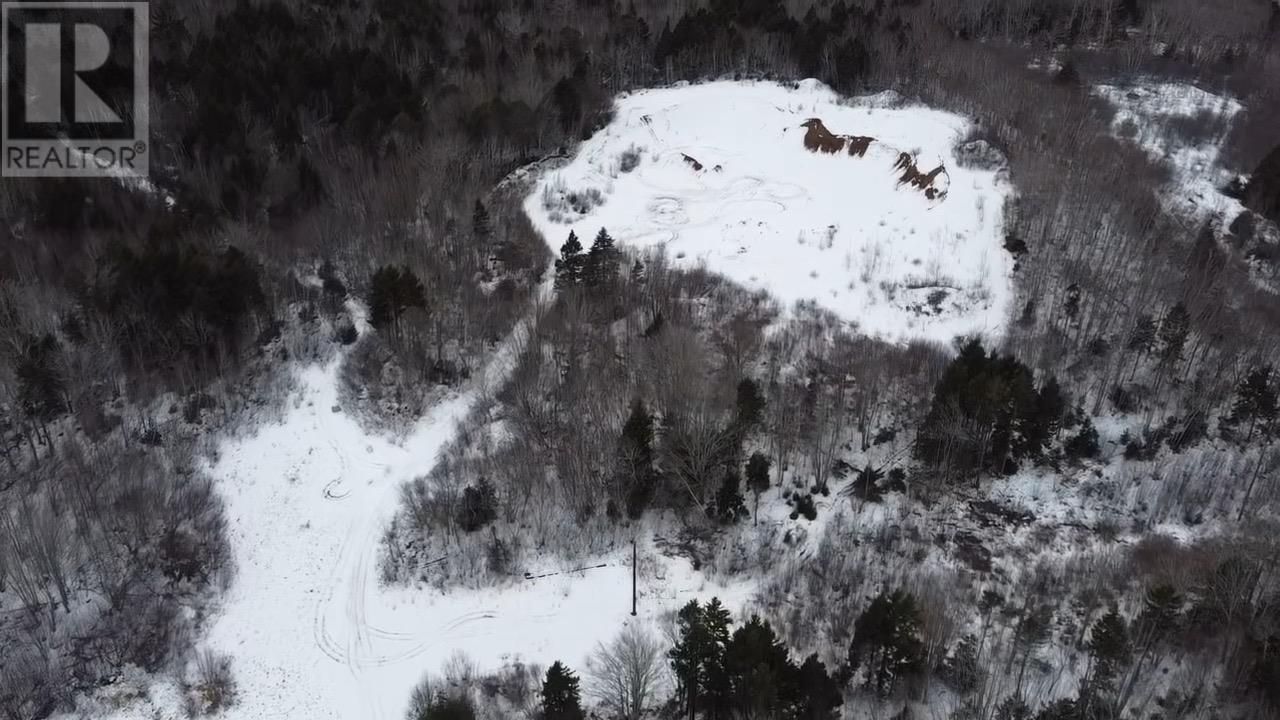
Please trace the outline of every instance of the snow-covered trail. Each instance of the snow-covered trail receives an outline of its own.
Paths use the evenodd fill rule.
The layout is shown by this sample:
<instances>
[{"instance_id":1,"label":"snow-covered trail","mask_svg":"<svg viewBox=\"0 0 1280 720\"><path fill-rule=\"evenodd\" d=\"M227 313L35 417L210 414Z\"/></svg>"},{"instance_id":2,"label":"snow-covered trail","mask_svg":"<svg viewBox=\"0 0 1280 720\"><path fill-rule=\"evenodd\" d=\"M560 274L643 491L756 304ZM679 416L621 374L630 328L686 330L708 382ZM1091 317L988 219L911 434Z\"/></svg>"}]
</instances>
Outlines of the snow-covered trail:
<instances>
[{"instance_id":1,"label":"snow-covered trail","mask_svg":"<svg viewBox=\"0 0 1280 720\"><path fill-rule=\"evenodd\" d=\"M345 718L399 718L410 688L428 667L416 660L465 626L467 617L424 612L412 602L380 592L377 575L378 536L396 510L401 483L429 471L484 384L500 380L513 353L510 342L495 355L478 384L436 405L403 442L365 433L351 417L337 409L338 363L304 369L292 406L283 421L243 440L226 443L211 469L227 502L237 575L205 640L206 646L232 654L240 697L228 718L324 717Z\"/></svg>"}]
</instances>

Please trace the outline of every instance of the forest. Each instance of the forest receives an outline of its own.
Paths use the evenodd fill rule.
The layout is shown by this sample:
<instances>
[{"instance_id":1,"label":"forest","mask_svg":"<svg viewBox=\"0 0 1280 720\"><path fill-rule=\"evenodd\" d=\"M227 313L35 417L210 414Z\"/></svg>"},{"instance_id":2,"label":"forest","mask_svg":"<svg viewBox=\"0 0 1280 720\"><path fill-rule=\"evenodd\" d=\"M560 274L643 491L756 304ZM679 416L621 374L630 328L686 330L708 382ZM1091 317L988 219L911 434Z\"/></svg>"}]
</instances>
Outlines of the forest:
<instances>
[{"instance_id":1,"label":"forest","mask_svg":"<svg viewBox=\"0 0 1280 720\"><path fill-rule=\"evenodd\" d=\"M219 443L284 413L298 366L341 359L342 405L375 432L399 434L479 372L504 337L519 335L512 372L475 407L433 471L406 484L382 543L379 572L387 585L444 589L508 587L534 564L614 553L643 531L713 578L758 583L749 611L736 616L710 596L684 606L656 630L606 636L583 668L512 666L484 675L463 658L430 672L411 700L413 720L481 717L904 718L1264 718L1280 712L1280 597L1275 526L1279 487L1276 275L1280 272L1280 4L1263 0L689 0L685 1L375 0L151 2L153 170L149 179L4 179L0 194L0 717L23 720L76 712L77 699L134 668L150 674L180 668L193 715L227 709L235 661L200 654L196 641L235 578L224 500L205 462ZM847 95L885 91L972 119L976 138L1000 150L1017 193L1006 214L1006 248L1016 260L1017 309L1003 337L893 343L860 334L814 303L787 307L714 274L598 235L543 239L521 209L533 174L608 123L618 92L719 78L820 81ZM1128 76L1202 85L1240 100L1243 109L1217 137L1218 118L1198 118L1168 132L1218 140L1242 213L1190 221L1161 199L1171 169L1110 131L1115 111L1089 89Z\"/></svg>"}]
</instances>

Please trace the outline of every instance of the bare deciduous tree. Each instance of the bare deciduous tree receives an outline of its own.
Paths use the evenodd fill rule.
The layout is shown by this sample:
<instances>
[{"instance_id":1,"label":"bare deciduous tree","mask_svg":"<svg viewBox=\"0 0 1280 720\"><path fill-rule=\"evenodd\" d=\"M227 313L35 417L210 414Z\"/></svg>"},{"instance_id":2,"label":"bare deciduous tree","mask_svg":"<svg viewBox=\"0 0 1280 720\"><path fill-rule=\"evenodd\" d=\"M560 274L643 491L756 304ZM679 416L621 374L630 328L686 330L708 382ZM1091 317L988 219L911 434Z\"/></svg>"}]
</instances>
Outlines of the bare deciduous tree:
<instances>
[{"instance_id":1,"label":"bare deciduous tree","mask_svg":"<svg viewBox=\"0 0 1280 720\"><path fill-rule=\"evenodd\" d=\"M655 698L663 679L664 663L662 647L655 636L637 625L630 625L608 644L600 643L588 661L587 668L589 682L588 689L602 708L612 716L626 720L639 720Z\"/></svg>"}]
</instances>

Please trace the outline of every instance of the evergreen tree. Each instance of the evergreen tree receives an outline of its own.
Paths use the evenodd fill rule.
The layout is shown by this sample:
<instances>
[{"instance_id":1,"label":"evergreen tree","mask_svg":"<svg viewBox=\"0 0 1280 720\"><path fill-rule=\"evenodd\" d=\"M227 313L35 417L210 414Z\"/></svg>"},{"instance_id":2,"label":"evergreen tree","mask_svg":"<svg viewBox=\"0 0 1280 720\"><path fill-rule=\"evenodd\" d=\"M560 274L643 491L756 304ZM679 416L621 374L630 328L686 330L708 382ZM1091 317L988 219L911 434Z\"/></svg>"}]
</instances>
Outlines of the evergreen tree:
<instances>
[{"instance_id":1,"label":"evergreen tree","mask_svg":"<svg viewBox=\"0 0 1280 720\"><path fill-rule=\"evenodd\" d=\"M1088 647L1094 659L1095 667L1093 676L1097 681L1108 682L1116 677L1125 664L1129 661L1132 651L1127 624L1115 608L1113 609L1095 623L1092 629Z\"/></svg>"},{"instance_id":2,"label":"evergreen tree","mask_svg":"<svg viewBox=\"0 0 1280 720\"><path fill-rule=\"evenodd\" d=\"M880 593L854 623L854 636L847 654L849 667L855 671L867 660L867 685L874 685L881 694L889 693L900 679L919 670L923 662L923 646L920 636L920 616L914 597L898 589L891 594Z\"/></svg>"},{"instance_id":3,"label":"evergreen tree","mask_svg":"<svg viewBox=\"0 0 1280 720\"><path fill-rule=\"evenodd\" d=\"M1141 358L1154 349L1156 343L1158 330L1157 323L1150 314L1142 314L1138 318L1127 340L1126 349L1134 354L1134 370L1136 370L1137 363Z\"/></svg>"},{"instance_id":4,"label":"evergreen tree","mask_svg":"<svg viewBox=\"0 0 1280 720\"><path fill-rule=\"evenodd\" d=\"M632 401L630 413L623 427L619 443L619 463L625 482L629 483L626 503L628 516L632 519L640 518L651 502L656 488L656 476L653 465L653 441L654 437L653 420L641 399L637 398Z\"/></svg>"},{"instance_id":5,"label":"evergreen tree","mask_svg":"<svg viewBox=\"0 0 1280 720\"><path fill-rule=\"evenodd\" d=\"M722 483L716 495L715 502L715 515L718 521L724 525L734 524L748 515L740 489L741 481L735 464L726 465Z\"/></svg>"},{"instance_id":6,"label":"evergreen tree","mask_svg":"<svg viewBox=\"0 0 1280 720\"><path fill-rule=\"evenodd\" d=\"M1034 418L1028 425L1031 435L1027 442L1032 452L1038 454L1060 430L1063 418L1067 411L1069 404L1055 377L1050 376L1037 394L1034 411Z\"/></svg>"},{"instance_id":7,"label":"evergreen tree","mask_svg":"<svg viewBox=\"0 0 1280 720\"><path fill-rule=\"evenodd\" d=\"M738 383L736 398L736 424L742 433L755 428L762 422L766 405L766 401L755 381L749 378L744 378Z\"/></svg>"},{"instance_id":8,"label":"evergreen tree","mask_svg":"<svg viewBox=\"0 0 1280 720\"><path fill-rule=\"evenodd\" d=\"M795 710L792 716L798 720L834 720L837 716L837 710L843 703L843 697L838 683L828 672L826 667L818 658L816 654L810 654L796 671L796 697L794 703Z\"/></svg>"},{"instance_id":9,"label":"evergreen tree","mask_svg":"<svg viewBox=\"0 0 1280 720\"><path fill-rule=\"evenodd\" d=\"M541 702L544 720L583 720L585 716L580 703L580 682L576 675L560 662L556 660L546 672L541 693Z\"/></svg>"},{"instance_id":10,"label":"evergreen tree","mask_svg":"<svg viewBox=\"0 0 1280 720\"><path fill-rule=\"evenodd\" d=\"M755 517L757 521L760 496L770 488L771 484L770 478L771 460L757 450L750 457L746 466L746 478L748 487L754 495L755 507Z\"/></svg>"},{"instance_id":11,"label":"evergreen tree","mask_svg":"<svg viewBox=\"0 0 1280 720\"><path fill-rule=\"evenodd\" d=\"M1277 415L1277 392L1275 384L1271 383L1272 368L1269 364L1251 370L1237 388L1237 396L1230 419L1234 423L1245 422L1249 425L1244 442L1249 442L1257 429L1261 428L1264 437L1269 436L1272 432Z\"/></svg>"},{"instance_id":12,"label":"evergreen tree","mask_svg":"<svg viewBox=\"0 0 1280 720\"><path fill-rule=\"evenodd\" d=\"M384 266L375 272L371 282L370 307L370 323L377 329L389 329L393 336L399 335L401 316L410 308L426 309L425 291L421 282L413 272L404 266Z\"/></svg>"},{"instance_id":13,"label":"evergreen tree","mask_svg":"<svg viewBox=\"0 0 1280 720\"><path fill-rule=\"evenodd\" d=\"M1097 457L1100 450L1098 433L1092 422L1091 418L1085 417L1080 429L1075 435L1068 440L1063 448L1068 458L1076 460Z\"/></svg>"},{"instance_id":14,"label":"evergreen tree","mask_svg":"<svg viewBox=\"0 0 1280 720\"><path fill-rule=\"evenodd\" d=\"M678 684L678 696L688 717L693 720L699 710L710 703L717 703L727 693L724 663L724 651L729 639L730 616L716 597L702 607L696 600L688 602L677 614L678 641L667 653Z\"/></svg>"},{"instance_id":15,"label":"evergreen tree","mask_svg":"<svg viewBox=\"0 0 1280 720\"><path fill-rule=\"evenodd\" d=\"M555 285L557 289L562 290L582 284L586 258L583 254L583 249L575 233L571 231L568 238L561 248L560 253L561 257L555 262L556 274Z\"/></svg>"},{"instance_id":16,"label":"evergreen tree","mask_svg":"<svg viewBox=\"0 0 1280 720\"><path fill-rule=\"evenodd\" d=\"M612 286L617 277L617 267L619 260L619 254L614 245L614 241L604 228L601 228L594 241L583 263L583 274L582 281L587 287L598 291Z\"/></svg>"},{"instance_id":17,"label":"evergreen tree","mask_svg":"<svg viewBox=\"0 0 1280 720\"><path fill-rule=\"evenodd\" d=\"M1044 432L1039 426L1037 408L1041 399L1034 387L1030 368L1013 358L988 353L976 338L964 344L935 387L933 401L920 430L914 450L918 458L947 472L959 471L965 473L985 469L1005 471L1022 456L1036 454L1043 443Z\"/></svg>"},{"instance_id":18,"label":"evergreen tree","mask_svg":"<svg viewBox=\"0 0 1280 720\"><path fill-rule=\"evenodd\" d=\"M736 715L747 717L780 717L786 697L790 694L790 682L793 668L787 652L768 622L754 616L733 633L725 648L724 666L730 697L724 699L731 702ZM720 706L721 713L729 708ZM720 701L721 706L728 704Z\"/></svg>"}]
</instances>

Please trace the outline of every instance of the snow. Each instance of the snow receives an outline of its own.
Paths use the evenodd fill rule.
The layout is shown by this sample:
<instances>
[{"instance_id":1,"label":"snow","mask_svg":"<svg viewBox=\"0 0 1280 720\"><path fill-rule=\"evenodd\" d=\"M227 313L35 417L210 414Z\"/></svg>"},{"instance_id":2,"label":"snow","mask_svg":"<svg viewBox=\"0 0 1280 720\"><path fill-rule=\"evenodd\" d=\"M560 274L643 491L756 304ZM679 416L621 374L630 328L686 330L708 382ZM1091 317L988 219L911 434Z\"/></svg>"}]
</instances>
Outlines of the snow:
<instances>
[{"instance_id":1,"label":"snow","mask_svg":"<svg viewBox=\"0 0 1280 720\"><path fill-rule=\"evenodd\" d=\"M1114 106L1116 114L1112 122L1112 130L1117 136L1129 139L1154 158L1167 162L1174 176L1167 196L1173 210L1195 222L1217 215L1225 223L1230 223L1244 208L1239 202L1222 194L1221 190L1233 177L1219 162L1220 146L1231 122L1243 107L1236 99L1215 94L1185 83L1159 82L1138 82L1125 85L1099 85L1094 88L1095 93ZM1186 139L1170 130L1171 122L1198 118L1216 124L1217 130L1213 137Z\"/></svg>"},{"instance_id":2,"label":"snow","mask_svg":"<svg viewBox=\"0 0 1280 720\"><path fill-rule=\"evenodd\" d=\"M690 600L720 596L731 609L743 606L749 593L745 585L725 587L709 583L684 560L661 557L648 540L640 539L641 566L656 566L642 589L638 620L630 620L630 553L590 559L588 570L556 573L497 590L443 594L423 588L383 587L378 576L379 538L397 508L401 483L427 473L473 402L507 373L518 344L513 338L500 347L475 385L438 404L402 441L368 433L338 405L338 362L301 369L297 390L283 419L247 437L225 440L210 468L226 500L236 575L198 646L232 655L238 695L236 704L218 716L230 720L278 720L282 718L398 720L404 716L413 686L459 651L486 672L517 658L546 665L559 658L578 668L597 642L610 640L628 622L656 623L660 615ZM133 720L184 717L177 679L161 678L150 687L145 700L121 703L124 687L109 687L82 702L76 717L100 720Z\"/></svg>"},{"instance_id":3,"label":"snow","mask_svg":"<svg viewBox=\"0 0 1280 720\"><path fill-rule=\"evenodd\" d=\"M897 107L885 96L844 100L816 81L806 81L793 88L769 82L719 82L642 91L618 97L614 121L583 143L572 160L558 170L544 172L524 208L555 251L573 229L587 248L602 226L621 244L639 247L663 245L678 265L701 264L749 287L767 289L785 303L812 299L868 333L897 341L918 336L946 343L959 334L1000 333L1011 297L1012 260L1002 248L1003 207L1011 189L998 172L961 168L952 150L970 126L959 116L920 107ZM875 137L865 157L810 152L804 147L805 121L818 117L833 134ZM900 152L914 153L923 172L944 163L950 183L946 198L931 200L918 189L899 183L894 164ZM629 151L638 152L639 165L626 172L622 156Z\"/></svg>"}]
</instances>

